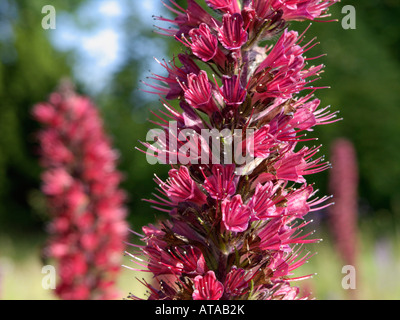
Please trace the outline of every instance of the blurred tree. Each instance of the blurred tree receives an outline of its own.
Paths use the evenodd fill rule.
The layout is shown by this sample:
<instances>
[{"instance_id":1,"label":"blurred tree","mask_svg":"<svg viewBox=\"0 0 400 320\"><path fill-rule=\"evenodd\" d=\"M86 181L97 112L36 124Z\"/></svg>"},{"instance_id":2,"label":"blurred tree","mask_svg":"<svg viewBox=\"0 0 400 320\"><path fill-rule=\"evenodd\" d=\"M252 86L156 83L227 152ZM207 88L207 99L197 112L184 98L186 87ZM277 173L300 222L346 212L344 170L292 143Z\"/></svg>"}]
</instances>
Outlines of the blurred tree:
<instances>
[{"instance_id":1,"label":"blurred tree","mask_svg":"<svg viewBox=\"0 0 400 320\"><path fill-rule=\"evenodd\" d=\"M55 88L61 77L70 76L70 69L65 55L60 54L53 49L47 36L52 30L44 30L41 23L44 16L41 9L49 1L18 1L2 0L0 4L0 126L1 133L0 138L0 226L13 225L22 228L33 225L41 221L34 215L29 203L29 198L37 188L39 183L38 177L40 172L34 151L35 141L33 134L37 127L31 116L31 109L34 104L46 98L49 93ZM81 1L75 0L64 4L60 1L52 1L57 8L71 10Z\"/></svg>"},{"instance_id":2,"label":"blurred tree","mask_svg":"<svg viewBox=\"0 0 400 320\"><path fill-rule=\"evenodd\" d=\"M156 220L160 215L159 211L154 210L144 199L149 199L157 186L153 180L153 173L165 177L170 167L165 165L150 165L146 160L146 155L133 148L145 149L139 141L145 142L147 132L156 127L147 120L156 118L149 111L163 108L162 104L158 101L158 97L149 93L145 93L141 89L149 90L144 85L140 85L140 81L144 81L146 77L151 76L151 72L165 74L165 69L159 67L154 58L161 60L167 56L165 51L177 53L181 50L167 37L154 33L155 29L151 24L143 23L135 1L128 1L126 10L129 14L125 21L122 32L127 36L124 44L125 60L110 82L107 92L97 97L109 130L113 134L115 147L121 151L120 170L127 176L122 185L129 195L129 205L130 209L129 220L135 230L139 230L144 225ZM164 13L158 11L156 15Z\"/></svg>"},{"instance_id":3,"label":"blurred tree","mask_svg":"<svg viewBox=\"0 0 400 320\"><path fill-rule=\"evenodd\" d=\"M326 71L315 85L330 85L332 89L320 90L316 94L324 105L331 105L334 111L339 109L344 120L330 126L318 128L319 142L324 145L323 152L329 156L329 147L332 141L339 137L346 137L354 143L358 156L360 171L360 195L365 211L374 211L382 208L391 209L391 202L400 196L400 151L398 147L400 142L400 94L400 66L399 59L400 45L399 26L400 2L388 0L382 1L361 1L347 0L339 3L331 8L332 18L340 21L331 23L312 25L307 33L305 42L316 35L322 44L314 48L310 55L328 54L312 63L325 63ZM341 20L345 15L340 11L344 5L353 5L356 10L356 29L343 30ZM317 184L326 192L328 172L319 174Z\"/></svg>"}]
</instances>

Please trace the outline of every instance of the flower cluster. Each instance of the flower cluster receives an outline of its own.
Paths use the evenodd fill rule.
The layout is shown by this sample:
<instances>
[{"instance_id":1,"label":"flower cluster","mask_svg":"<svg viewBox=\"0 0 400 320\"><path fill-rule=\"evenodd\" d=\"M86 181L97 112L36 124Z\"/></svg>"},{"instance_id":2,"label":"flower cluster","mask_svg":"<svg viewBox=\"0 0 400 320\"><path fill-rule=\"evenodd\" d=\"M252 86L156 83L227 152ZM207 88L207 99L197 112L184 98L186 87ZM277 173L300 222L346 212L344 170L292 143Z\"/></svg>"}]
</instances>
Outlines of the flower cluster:
<instances>
[{"instance_id":1,"label":"flower cluster","mask_svg":"<svg viewBox=\"0 0 400 320\"><path fill-rule=\"evenodd\" d=\"M62 299L73 300L102 299L115 299L117 292L114 286L120 267L125 238L129 227L125 221L126 211L124 207L125 193L118 187L122 177L116 169L117 153L111 149L110 142L103 129L103 125L97 110L88 98L79 96L69 90L52 94L47 102L36 105L33 111L34 116L44 127L38 134L40 144L41 162L45 170L42 176L43 183L42 190L46 196L52 220L49 226L50 240L44 252L46 258L54 259L58 265L57 272L59 279L55 293Z\"/></svg>"},{"instance_id":2,"label":"flower cluster","mask_svg":"<svg viewBox=\"0 0 400 320\"><path fill-rule=\"evenodd\" d=\"M128 253L139 266L139 270L147 270L153 274L159 286L144 282L149 290L148 299L192 299L196 300L241 299L298 299L298 288L291 286L291 282L312 276L294 276L293 271L305 263L311 255L302 245L319 240L308 238L314 231L304 232L303 228L311 222L304 219L307 213L324 208L328 197L317 198L313 185L307 183L306 176L324 170L331 165L316 155L320 147L297 147L300 142L312 140L304 137L316 126L337 121L335 113L331 113L328 108L320 108L320 101L313 96L317 88L310 85L318 76L324 65L308 66L307 62L315 58L306 58L305 53L315 45L313 41L303 44L304 35L287 29L289 20L312 20L326 17L327 8L338 0L307 0L205 0L214 15L193 0L187 0L188 6L186 10L174 2L166 6L177 15L173 20L162 17L157 19L172 23L173 29L160 29L162 33L173 36L188 49L170 62L159 62L167 70L168 76L153 75L158 84L148 84L161 99L167 112L161 112L177 123L178 132L192 128L191 145L201 142L201 129L229 130L241 136L240 152L246 152L248 139L253 141L252 153L254 160L242 166L231 159L222 163L213 163L210 150L201 150L210 156L208 161L199 163L198 159L189 156L173 164L171 160L177 151L166 139L157 146L145 144L155 157L164 159L173 166L166 182L156 176L155 181L159 186L155 199L148 200L156 208L169 214L169 219L143 228L142 239L146 244L137 248L137 252ZM220 138L219 150L226 155L227 139ZM168 121L157 114L161 128L168 131ZM171 99L180 99L180 111L167 102ZM274 39L278 34L279 38L274 44L263 47L259 44ZM310 91L299 97L304 90ZM197 148L208 149L199 144Z\"/></svg>"}]
</instances>

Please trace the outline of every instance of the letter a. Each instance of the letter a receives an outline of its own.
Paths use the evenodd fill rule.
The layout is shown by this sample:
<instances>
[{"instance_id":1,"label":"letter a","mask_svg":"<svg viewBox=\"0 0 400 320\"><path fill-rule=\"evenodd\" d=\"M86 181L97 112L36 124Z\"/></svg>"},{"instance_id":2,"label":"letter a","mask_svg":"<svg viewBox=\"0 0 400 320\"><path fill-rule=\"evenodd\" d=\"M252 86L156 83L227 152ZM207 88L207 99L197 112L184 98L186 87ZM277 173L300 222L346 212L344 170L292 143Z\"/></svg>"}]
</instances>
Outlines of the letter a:
<instances>
[{"instance_id":1,"label":"letter a","mask_svg":"<svg viewBox=\"0 0 400 320\"><path fill-rule=\"evenodd\" d=\"M342 274L346 274L346 275L342 280L342 285L343 289L347 290L350 289L356 289L356 271L354 266L350 265L344 265L342 269Z\"/></svg>"},{"instance_id":2,"label":"letter a","mask_svg":"<svg viewBox=\"0 0 400 320\"><path fill-rule=\"evenodd\" d=\"M52 289L54 290L56 287L56 272L54 267L50 265L49 265L42 267L42 274L48 274L42 278L42 285L43 289L47 290Z\"/></svg>"},{"instance_id":3,"label":"letter a","mask_svg":"<svg viewBox=\"0 0 400 320\"><path fill-rule=\"evenodd\" d=\"M347 14L342 20L341 24L342 24L343 29L347 30L348 29L356 29L356 11L354 6L350 5L347 5L342 8L342 14Z\"/></svg>"},{"instance_id":4,"label":"letter a","mask_svg":"<svg viewBox=\"0 0 400 320\"><path fill-rule=\"evenodd\" d=\"M42 20L42 28L46 30L51 29L56 29L56 9L51 5L45 5L42 9L42 14L47 14Z\"/></svg>"}]
</instances>

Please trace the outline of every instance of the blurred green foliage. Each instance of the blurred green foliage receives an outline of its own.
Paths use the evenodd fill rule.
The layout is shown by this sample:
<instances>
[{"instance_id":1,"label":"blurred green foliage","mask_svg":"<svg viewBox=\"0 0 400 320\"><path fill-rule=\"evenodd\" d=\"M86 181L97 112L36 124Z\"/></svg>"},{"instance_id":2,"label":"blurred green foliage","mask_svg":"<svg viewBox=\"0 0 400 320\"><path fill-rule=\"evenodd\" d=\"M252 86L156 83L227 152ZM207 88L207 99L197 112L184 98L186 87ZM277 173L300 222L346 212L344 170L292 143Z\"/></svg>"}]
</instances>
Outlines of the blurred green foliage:
<instances>
[{"instance_id":1,"label":"blurred green foliage","mask_svg":"<svg viewBox=\"0 0 400 320\"><path fill-rule=\"evenodd\" d=\"M363 210L370 212L383 208L396 212L395 203L400 196L400 146L400 62L399 58L400 44L399 22L397 18L400 13L400 2L387 0L385 1L344 1L331 8L332 18L339 19L337 23L314 23L307 33L308 40L315 35L320 43L312 52L316 55L327 53L326 57L319 59L326 67L321 79L315 85L328 86L332 89L320 90L315 94L322 100L322 105L331 105L333 110L339 110L344 120L335 124L318 128L316 135L324 145L324 153L329 156L329 147L332 141L338 137L346 137L354 143L358 156L360 176L359 191ZM346 15L341 12L341 8L348 3L356 8L356 29L343 30L340 20ZM317 185L326 186L329 172L319 175Z\"/></svg>"},{"instance_id":2,"label":"blurred green foliage","mask_svg":"<svg viewBox=\"0 0 400 320\"><path fill-rule=\"evenodd\" d=\"M32 119L30 111L33 104L42 100L54 89L61 77L70 75L70 69L67 63L66 56L56 51L51 45L41 27L41 9L47 1L13 1L3 0L0 5L0 26L1 30L0 53L0 127L1 131L0 140L0 224L17 226L23 228L39 222L28 203L32 191L38 187L39 176L40 172L34 150L34 133L37 128L35 123ZM76 1L71 1L70 6L64 8L70 10Z\"/></svg>"},{"instance_id":3,"label":"blurred green foliage","mask_svg":"<svg viewBox=\"0 0 400 320\"><path fill-rule=\"evenodd\" d=\"M331 8L332 18L340 20L332 23L313 23L306 35L306 42L316 35L320 44L309 52L308 56L328 55L311 62L326 64L325 72L315 86L331 86L331 89L319 90L316 94L322 101L322 105L331 105L333 110L340 110L344 120L332 125L319 127L313 135L324 145L323 152L329 157L329 147L332 140L341 136L348 137L355 145L359 159L361 211L368 215L375 211L388 213L389 220L398 223L400 190L400 125L400 77L400 37L399 28L400 2L395 0L344 1ZM45 100L50 92L54 90L62 77L68 76L73 78L70 54L56 52L49 39L49 32L41 28L41 9L48 0L23 1L2 0L0 7L0 106L0 225L39 228L46 219L42 212L39 175L40 171L35 150L34 132L38 129L30 114L31 107L36 103ZM129 220L135 230L139 230L142 225L154 221L159 214L141 199L150 197L156 186L153 180L153 172L164 178L169 168L165 166L148 164L145 155L133 148L141 146L138 140L145 141L147 131L154 126L145 120L152 117L149 110L161 108L160 102L138 91L139 81L148 66L143 64L142 58L146 51L143 45L143 39L165 40L167 45L167 60L184 49L176 42L153 33L150 26L140 25L134 1L124 10L130 15L121 31L127 35L124 51L124 61L107 86L107 90L93 98L101 110L106 126L114 141L114 147L120 151L120 168L126 178L122 186L129 195ZM343 16L340 9L347 4L354 5L357 11L356 30L343 30L340 21ZM58 11L65 11L71 14L86 0L70 1L51 1ZM329 173L325 172L310 178L325 194ZM291 28L301 31L308 26L307 22L291 24ZM184 6L185 1L177 1Z\"/></svg>"}]
</instances>

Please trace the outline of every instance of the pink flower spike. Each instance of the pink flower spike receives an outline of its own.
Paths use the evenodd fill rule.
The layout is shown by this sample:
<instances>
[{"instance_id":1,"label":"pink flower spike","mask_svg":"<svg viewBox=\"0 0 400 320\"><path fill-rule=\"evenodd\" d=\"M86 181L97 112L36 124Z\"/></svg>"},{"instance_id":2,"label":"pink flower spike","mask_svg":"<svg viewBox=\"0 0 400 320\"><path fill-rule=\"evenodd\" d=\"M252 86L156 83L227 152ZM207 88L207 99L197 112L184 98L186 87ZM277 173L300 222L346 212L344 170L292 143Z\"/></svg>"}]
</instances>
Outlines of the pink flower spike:
<instances>
[{"instance_id":1,"label":"pink flower spike","mask_svg":"<svg viewBox=\"0 0 400 320\"><path fill-rule=\"evenodd\" d=\"M232 200L226 199L221 203L222 219L226 230L234 232L242 232L246 230L248 226L249 221L251 212L247 206L243 204L242 199L240 195L235 195Z\"/></svg>"},{"instance_id":2,"label":"pink flower spike","mask_svg":"<svg viewBox=\"0 0 400 320\"><path fill-rule=\"evenodd\" d=\"M241 14L237 13L232 15L228 13L224 14L222 27L217 27L219 34L219 40L224 47L229 50L237 50L241 48L243 44L247 42L248 38L248 33L243 29L244 23Z\"/></svg>"},{"instance_id":3,"label":"pink flower spike","mask_svg":"<svg viewBox=\"0 0 400 320\"><path fill-rule=\"evenodd\" d=\"M48 102L36 105L32 113L43 126L38 135L40 145L41 163L45 170L42 175L42 191L45 195L49 214L53 219L48 228L50 236L43 253L47 259L53 259L58 271L58 278L55 293L60 299L75 300L114 299L119 294L115 286L124 248L128 227L126 221L125 194L119 187L122 177L117 168L117 152L111 148L111 143L103 128L103 124L96 107L88 98L77 95L70 84L64 84L60 91L52 94Z\"/></svg>"},{"instance_id":4,"label":"pink flower spike","mask_svg":"<svg viewBox=\"0 0 400 320\"><path fill-rule=\"evenodd\" d=\"M358 172L357 156L355 148L352 142L345 138L339 138L334 141L331 147L332 161L333 167L330 173L329 189L332 193L336 203L335 206L330 207L328 212L331 231L335 241L335 245L344 263L357 266L358 262L359 243L358 234L358 185L359 181Z\"/></svg>"},{"instance_id":5,"label":"pink flower spike","mask_svg":"<svg viewBox=\"0 0 400 320\"><path fill-rule=\"evenodd\" d=\"M142 152L162 163L172 165L168 180L154 179L158 187L151 200L152 207L166 214L156 225L143 229L143 245L131 244L135 251L131 256L142 271L150 271L154 276L151 284L141 281L148 289L146 296L149 300L266 300L298 299L299 288L291 287L292 282L306 279L312 275L301 276L293 272L310 258L311 254L303 254L303 245L320 241L312 238L314 231L303 229L314 221L305 216L311 212L323 209L331 205L326 196L315 197L314 184L308 182L308 176L326 169L331 165L318 155L320 147L308 147L305 142L319 139L306 136L314 127L335 122L337 113L322 107L314 94L321 87L313 86L325 66L314 62L323 55L307 57L313 47L319 44L314 38L305 41L306 28L301 34L292 29L289 20L313 20L326 16L328 7L339 0L186 0L168 0L166 7L175 14L176 18L157 18L162 21L172 23L172 28L159 28L163 33L174 36L185 52L179 55L180 65L174 61L160 63L167 71L165 76L151 75L158 82L149 86L159 97L164 109L154 113L150 122L162 129L141 144L148 150ZM59 185L55 184L55 193L64 192L77 209L84 209L87 202L81 184L68 186L68 179L60 174ZM49 135L47 153L57 150L61 160L69 165L69 151L56 144L57 136ZM45 107L37 111L44 120L50 123L59 123L57 116ZM68 248L63 241L53 246L58 255L65 255ZM85 248L93 248L96 243L89 232L84 242ZM54 222L54 229L65 230L65 219ZM92 223L89 218L81 222L87 229ZM90 169L90 176L95 177L96 172ZM178 100L170 104L169 99ZM141 299L130 294L133 299Z\"/></svg>"},{"instance_id":6,"label":"pink flower spike","mask_svg":"<svg viewBox=\"0 0 400 320\"><path fill-rule=\"evenodd\" d=\"M195 289L193 293L193 300L218 300L222 297L224 290L223 284L217 280L214 272L209 270L205 276L196 276L194 279L194 287Z\"/></svg>"}]
</instances>

